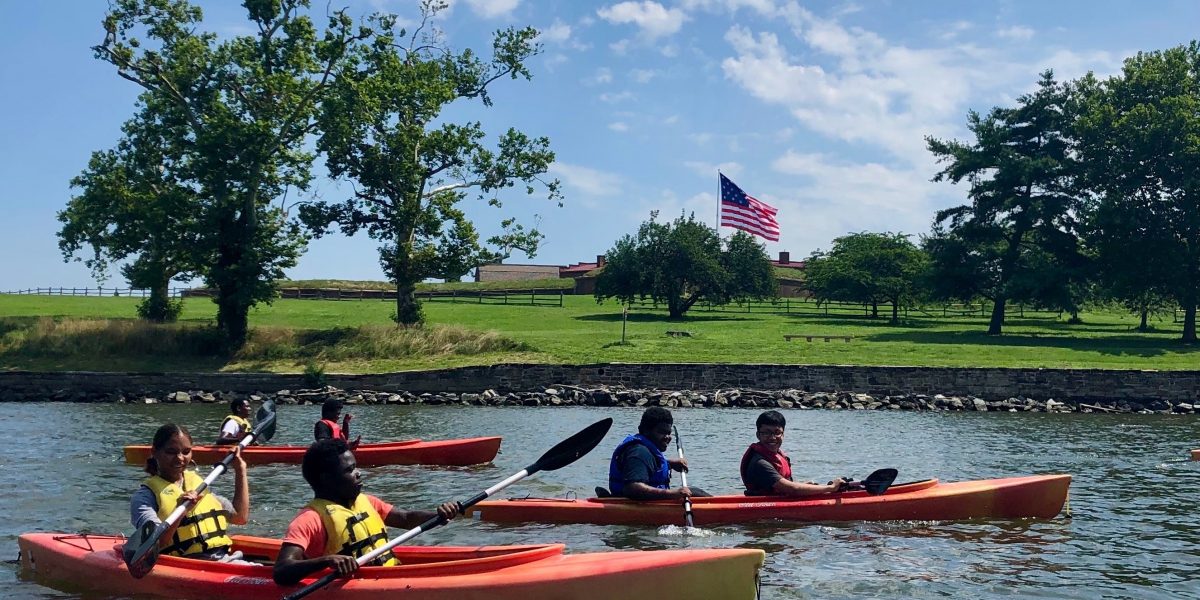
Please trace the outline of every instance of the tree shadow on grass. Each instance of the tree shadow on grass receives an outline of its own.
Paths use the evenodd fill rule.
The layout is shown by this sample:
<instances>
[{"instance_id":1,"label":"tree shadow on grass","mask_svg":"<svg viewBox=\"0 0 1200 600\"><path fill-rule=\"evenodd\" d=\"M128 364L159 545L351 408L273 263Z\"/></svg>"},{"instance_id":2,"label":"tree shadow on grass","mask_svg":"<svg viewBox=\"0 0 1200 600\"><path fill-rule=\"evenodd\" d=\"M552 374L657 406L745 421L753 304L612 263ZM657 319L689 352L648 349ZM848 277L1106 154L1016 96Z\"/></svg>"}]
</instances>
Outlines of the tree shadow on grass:
<instances>
[{"instance_id":1,"label":"tree shadow on grass","mask_svg":"<svg viewBox=\"0 0 1200 600\"><path fill-rule=\"evenodd\" d=\"M969 345L999 347L1032 347L1055 348L1093 352L1114 356L1133 356L1145 358L1174 354L1200 354L1200 346L1190 346L1166 340L1127 335L1116 335L1099 338L1082 338L1056 335L1014 334L991 336L982 331L957 332L935 331L893 331L862 336L864 341L889 342L903 342L919 344Z\"/></svg>"},{"instance_id":2,"label":"tree shadow on grass","mask_svg":"<svg viewBox=\"0 0 1200 600\"><path fill-rule=\"evenodd\" d=\"M728 322L752 320L743 316L705 315L695 315L689 314L682 319L676 320L669 319L667 315L663 314L631 313L628 316L628 321L639 323L660 323L676 325L686 325L691 323L710 322ZM619 322L623 319L621 313L609 314L594 314L577 316L572 318L582 321L605 322Z\"/></svg>"}]
</instances>

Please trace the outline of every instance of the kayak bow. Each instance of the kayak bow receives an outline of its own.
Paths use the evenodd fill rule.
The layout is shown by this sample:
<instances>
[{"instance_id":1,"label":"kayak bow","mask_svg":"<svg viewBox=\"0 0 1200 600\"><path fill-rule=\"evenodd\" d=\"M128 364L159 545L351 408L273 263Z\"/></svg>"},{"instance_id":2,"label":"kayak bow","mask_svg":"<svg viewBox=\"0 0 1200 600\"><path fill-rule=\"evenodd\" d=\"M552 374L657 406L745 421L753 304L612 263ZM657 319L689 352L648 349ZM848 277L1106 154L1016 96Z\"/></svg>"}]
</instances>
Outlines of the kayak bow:
<instances>
[{"instance_id":1,"label":"kayak bow","mask_svg":"<svg viewBox=\"0 0 1200 600\"><path fill-rule=\"evenodd\" d=\"M435 465L464 466L491 462L497 454L501 443L501 437L480 437L433 441L412 440L375 444L360 444L354 452L359 467L367 467L387 465ZM243 450L242 457L250 465L277 463L300 464L307 446L249 446ZM229 452L230 446L193 446L193 459L199 464L216 464ZM150 455L151 448L148 444L124 446L125 461L129 464L142 465Z\"/></svg>"},{"instance_id":2,"label":"kayak bow","mask_svg":"<svg viewBox=\"0 0 1200 600\"><path fill-rule=\"evenodd\" d=\"M1071 475L1044 475L1026 477L942 483L935 479L891 486L883 495L873 496L862 490L802 498L775 496L723 496L691 498L696 526L733 524L772 519L802 521L959 520L975 518L1054 518L1063 508L1071 479ZM683 519L676 500L639 502L622 498L558 499L527 498L481 502L466 512L479 520L500 522L587 523L605 525L682 525Z\"/></svg>"}]
</instances>

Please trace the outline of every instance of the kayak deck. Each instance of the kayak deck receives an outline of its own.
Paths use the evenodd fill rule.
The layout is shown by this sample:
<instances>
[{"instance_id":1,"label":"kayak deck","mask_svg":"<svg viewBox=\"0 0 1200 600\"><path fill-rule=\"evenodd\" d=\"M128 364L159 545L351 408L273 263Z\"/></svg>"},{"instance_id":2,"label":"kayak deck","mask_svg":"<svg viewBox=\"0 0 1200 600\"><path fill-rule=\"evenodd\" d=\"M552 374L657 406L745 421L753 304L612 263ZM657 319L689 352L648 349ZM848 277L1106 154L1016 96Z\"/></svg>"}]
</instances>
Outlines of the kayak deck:
<instances>
[{"instance_id":1,"label":"kayak deck","mask_svg":"<svg viewBox=\"0 0 1200 600\"><path fill-rule=\"evenodd\" d=\"M687 591L684 597L702 599L754 599L758 574L766 556L762 550L728 549L610 552L564 554L562 544L517 546L441 547L401 546L394 549L402 564L396 567L362 567L352 579L337 580L322 591L322 598L348 600L401 597L407 600L516 600L563 599L598 600L611 597L612 590L618 588L649 596L663 589ZM113 592L124 596L142 594L207 600L212 598L275 599L301 586L279 586L272 581L271 566L218 563L160 555L155 568L143 579L132 579L120 555L125 538L110 536L33 533L19 536L22 575L66 589ZM249 560L272 561L279 551L280 540L232 535L235 549L243 551ZM320 571L302 583L308 583L325 573Z\"/></svg>"},{"instance_id":2,"label":"kayak deck","mask_svg":"<svg viewBox=\"0 0 1200 600\"><path fill-rule=\"evenodd\" d=\"M479 437L446 440L426 441L416 439L376 444L361 444L354 452L358 465L364 467L387 465L431 465L464 466L491 462L498 453L502 437ZM242 453L243 459L250 465L279 463L300 464L307 446L285 445L248 446ZM233 446L212 446L198 445L193 447L193 459L196 463L206 465L218 463L232 450ZM123 447L126 464L143 465L151 452L151 445L130 445Z\"/></svg>"},{"instance_id":3,"label":"kayak deck","mask_svg":"<svg viewBox=\"0 0 1200 600\"><path fill-rule=\"evenodd\" d=\"M863 491L798 498L775 496L721 496L691 499L694 521L697 526L733 524L772 519L801 521L958 520L977 518L1054 518L1063 509L1071 479L1070 475L1045 475L1026 477L942 483L935 479L891 486L884 495L872 496ZM684 517L678 500L639 502L623 498L559 499L526 498L480 502L467 510L476 519L499 522L585 523L604 525L682 525Z\"/></svg>"}]
</instances>

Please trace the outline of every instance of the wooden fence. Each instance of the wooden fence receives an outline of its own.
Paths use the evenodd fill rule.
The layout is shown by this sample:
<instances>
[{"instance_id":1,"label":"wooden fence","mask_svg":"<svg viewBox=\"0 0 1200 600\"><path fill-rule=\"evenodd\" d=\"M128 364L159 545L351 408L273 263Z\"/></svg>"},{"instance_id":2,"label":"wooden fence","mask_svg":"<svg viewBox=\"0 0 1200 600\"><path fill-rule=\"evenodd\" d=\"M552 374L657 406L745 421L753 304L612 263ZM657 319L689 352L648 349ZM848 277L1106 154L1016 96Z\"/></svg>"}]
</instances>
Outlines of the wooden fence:
<instances>
[{"instance_id":1,"label":"wooden fence","mask_svg":"<svg viewBox=\"0 0 1200 600\"><path fill-rule=\"evenodd\" d=\"M148 298L152 292L148 289L124 288L107 288L98 286L94 288L84 287L76 287L68 288L64 287L30 288L3 292L4 294L19 295L65 296L102 297L129 297ZM169 288L168 292L170 296L175 298L187 296L187 288Z\"/></svg>"}]
</instances>

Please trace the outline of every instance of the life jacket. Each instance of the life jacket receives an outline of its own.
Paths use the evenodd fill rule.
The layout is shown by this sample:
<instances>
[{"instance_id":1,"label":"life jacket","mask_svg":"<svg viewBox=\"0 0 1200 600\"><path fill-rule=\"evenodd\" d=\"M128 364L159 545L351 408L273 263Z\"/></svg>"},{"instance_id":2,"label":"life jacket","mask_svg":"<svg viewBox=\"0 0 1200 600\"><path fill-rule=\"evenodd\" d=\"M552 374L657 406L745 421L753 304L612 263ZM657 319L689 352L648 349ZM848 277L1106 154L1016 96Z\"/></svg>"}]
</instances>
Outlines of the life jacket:
<instances>
[{"instance_id":1,"label":"life jacket","mask_svg":"<svg viewBox=\"0 0 1200 600\"><path fill-rule=\"evenodd\" d=\"M222 423L221 428L223 430L226 423L231 420L238 424L240 430L238 432L244 434L249 432L253 429L250 421L237 415L230 414L232 415L227 416Z\"/></svg>"},{"instance_id":2,"label":"life jacket","mask_svg":"<svg viewBox=\"0 0 1200 600\"><path fill-rule=\"evenodd\" d=\"M360 493L350 509L338 503L318 498L306 504L321 516L327 536L325 555L341 554L358 558L387 543L386 525L365 494ZM395 566L400 564L390 549L370 564L376 566Z\"/></svg>"},{"instance_id":3,"label":"life jacket","mask_svg":"<svg viewBox=\"0 0 1200 600\"><path fill-rule=\"evenodd\" d=\"M634 434L625 438L614 451L610 460L609 481L609 489L614 496L624 496L624 477L619 464L626 448L631 444L641 444L650 450L656 461L656 469L651 475L651 479L648 483L651 487L662 489L670 489L670 467L666 457L653 442L640 434Z\"/></svg>"},{"instance_id":4,"label":"life jacket","mask_svg":"<svg viewBox=\"0 0 1200 600\"><path fill-rule=\"evenodd\" d=\"M181 520L171 539L163 538L160 542L161 552L169 555L186 556L212 552L218 549L228 549L233 543L227 534L228 524L226 513L217 499L206 490L187 514ZM154 493L158 506L157 515L164 522L176 508L179 498L184 492L198 488L204 480L192 471L184 471L183 488L156 475L144 479L142 483Z\"/></svg>"},{"instance_id":5,"label":"life jacket","mask_svg":"<svg viewBox=\"0 0 1200 600\"><path fill-rule=\"evenodd\" d=\"M792 481L792 473L790 459L781 451L776 452L762 444L757 442L750 445L745 452L741 460L740 467L741 478L746 488L745 494L749 496L760 495L773 495L775 490L753 488L747 477L747 469L752 456L756 454L767 460L785 480Z\"/></svg>"},{"instance_id":6,"label":"life jacket","mask_svg":"<svg viewBox=\"0 0 1200 600\"><path fill-rule=\"evenodd\" d=\"M339 439L344 441L348 439L340 427L335 421L326 419L320 419L319 422L324 423L330 427L332 434L332 439Z\"/></svg>"}]
</instances>

